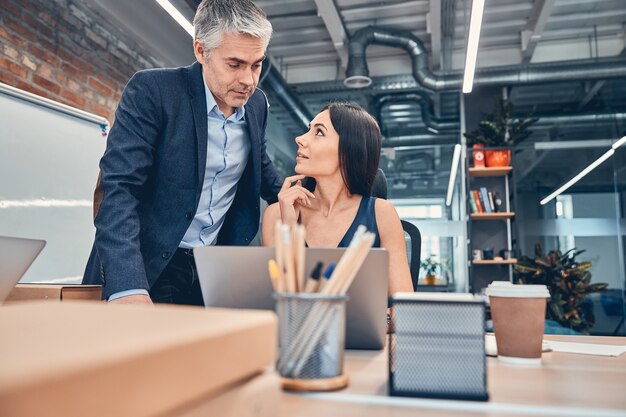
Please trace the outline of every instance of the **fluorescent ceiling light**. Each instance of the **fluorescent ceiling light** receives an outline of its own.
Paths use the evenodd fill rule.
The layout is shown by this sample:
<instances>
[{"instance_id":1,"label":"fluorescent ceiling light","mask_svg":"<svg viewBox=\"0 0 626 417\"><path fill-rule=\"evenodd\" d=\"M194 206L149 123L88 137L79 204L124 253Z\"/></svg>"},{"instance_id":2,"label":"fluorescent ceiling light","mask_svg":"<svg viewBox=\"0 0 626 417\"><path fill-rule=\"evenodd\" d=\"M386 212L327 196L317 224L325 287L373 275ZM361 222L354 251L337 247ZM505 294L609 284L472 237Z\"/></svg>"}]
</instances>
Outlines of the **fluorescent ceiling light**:
<instances>
[{"instance_id":1,"label":"fluorescent ceiling light","mask_svg":"<svg viewBox=\"0 0 626 417\"><path fill-rule=\"evenodd\" d=\"M450 206L452 198L455 182L457 172L460 159L461 148L461 144L455 144L454 151L452 161L449 181L446 200L446 206Z\"/></svg>"},{"instance_id":2,"label":"fluorescent ceiling light","mask_svg":"<svg viewBox=\"0 0 626 417\"><path fill-rule=\"evenodd\" d=\"M623 144L626 143L626 136L624 136L613 144L612 147L613 149L617 149L619 147Z\"/></svg>"},{"instance_id":3,"label":"fluorescent ceiling light","mask_svg":"<svg viewBox=\"0 0 626 417\"><path fill-rule=\"evenodd\" d=\"M594 148L599 148L613 145L613 140L609 139L599 139L597 140L591 140L569 141L547 142L538 142L534 143L534 150L558 150L571 149Z\"/></svg>"},{"instance_id":4,"label":"fluorescent ceiling light","mask_svg":"<svg viewBox=\"0 0 626 417\"><path fill-rule=\"evenodd\" d=\"M544 205L563 192L569 188L594 169L601 164L615 153L615 150L625 143L626 143L626 135L613 144L609 150L575 176L556 190L551 194L540 201L540 205Z\"/></svg>"},{"instance_id":5,"label":"fluorescent ceiling light","mask_svg":"<svg viewBox=\"0 0 626 417\"><path fill-rule=\"evenodd\" d=\"M194 35L194 30L193 26L176 8L170 1L166 0L156 0L156 2L177 22L193 39Z\"/></svg>"},{"instance_id":6,"label":"fluorescent ceiling light","mask_svg":"<svg viewBox=\"0 0 626 417\"><path fill-rule=\"evenodd\" d=\"M594 169L601 164L615 153L615 150L612 148L584 169L574 177L560 187L551 194L543 199L539 204L544 205L563 192L569 188Z\"/></svg>"},{"instance_id":7,"label":"fluorescent ceiling light","mask_svg":"<svg viewBox=\"0 0 626 417\"><path fill-rule=\"evenodd\" d=\"M472 5L470 25L466 53L466 59L465 64L463 85L462 89L463 93L468 93L472 92L479 40L485 0L473 0Z\"/></svg>"}]
</instances>

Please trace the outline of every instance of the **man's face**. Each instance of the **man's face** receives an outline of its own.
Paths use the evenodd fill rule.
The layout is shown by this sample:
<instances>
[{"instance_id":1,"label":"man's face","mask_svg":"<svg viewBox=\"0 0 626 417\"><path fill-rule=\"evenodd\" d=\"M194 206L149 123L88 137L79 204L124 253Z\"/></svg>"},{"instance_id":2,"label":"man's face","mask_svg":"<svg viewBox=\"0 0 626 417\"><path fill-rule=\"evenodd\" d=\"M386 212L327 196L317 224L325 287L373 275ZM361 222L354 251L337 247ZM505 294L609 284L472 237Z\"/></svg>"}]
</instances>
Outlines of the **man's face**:
<instances>
[{"instance_id":1,"label":"man's face","mask_svg":"<svg viewBox=\"0 0 626 417\"><path fill-rule=\"evenodd\" d=\"M263 40L245 35L231 35L225 34L219 47L206 52L198 40L194 40L194 51L198 62L202 64L205 81L209 89L212 93L220 110L228 117L234 112L235 108L243 106L254 92L259 80L262 62L265 57L265 46Z\"/></svg>"}]
</instances>

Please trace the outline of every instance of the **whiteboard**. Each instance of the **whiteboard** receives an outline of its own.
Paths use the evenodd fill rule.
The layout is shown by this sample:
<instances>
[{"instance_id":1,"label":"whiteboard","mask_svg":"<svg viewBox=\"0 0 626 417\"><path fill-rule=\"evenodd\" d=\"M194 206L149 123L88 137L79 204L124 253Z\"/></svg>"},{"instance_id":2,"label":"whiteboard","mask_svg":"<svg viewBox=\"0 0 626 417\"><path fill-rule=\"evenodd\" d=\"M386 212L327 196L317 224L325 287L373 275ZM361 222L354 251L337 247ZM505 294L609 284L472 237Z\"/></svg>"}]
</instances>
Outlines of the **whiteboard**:
<instances>
[{"instance_id":1,"label":"whiteboard","mask_svg":"<svg viewBox=\"0 0 626 417\"><path fill-rule=\"evenodd\" d=\"M47 245L20 282L50 282L77 283L81 281L95 234L92 218L92 206L93 192L98 174L98 163L105 149L106 137L100 124L77 117L81 112L76 110L27 93L28 101L6 92L7 86L3 84L4 89L0 90L0 235L42 239L47 240ZM94 119L107 123L105 119L92 115Z\"/></svg>"}]
</instances>

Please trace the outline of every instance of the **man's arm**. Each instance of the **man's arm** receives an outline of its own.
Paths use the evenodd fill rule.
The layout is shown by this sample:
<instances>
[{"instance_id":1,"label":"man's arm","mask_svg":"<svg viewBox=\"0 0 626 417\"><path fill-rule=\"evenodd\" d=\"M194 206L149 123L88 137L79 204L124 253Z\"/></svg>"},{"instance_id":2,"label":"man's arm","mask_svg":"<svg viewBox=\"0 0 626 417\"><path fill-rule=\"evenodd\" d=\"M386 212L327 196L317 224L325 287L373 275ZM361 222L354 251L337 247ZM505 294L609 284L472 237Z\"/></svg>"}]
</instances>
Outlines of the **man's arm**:
<instances>
[{"instance_id":1,"label":"man's arm","mask_svg":"<svg viewBox=\"0 0 626 417\"><path fill-rule=\"evenodd\" d=\"M153 161L156 143L160 130L161 103L156 76L146 72L139 72L133 76L126 86L116 112L116 120L107 140L107 147L104 155L100 162L103 197L99 210L94 222L97 229L95 241L99 259L104 272L104 283L103 294L107 299L110 295L127 290L150 290L140 249L140 223L138 215L138 209L143 188Z\"/></svg>"}]
</instances>

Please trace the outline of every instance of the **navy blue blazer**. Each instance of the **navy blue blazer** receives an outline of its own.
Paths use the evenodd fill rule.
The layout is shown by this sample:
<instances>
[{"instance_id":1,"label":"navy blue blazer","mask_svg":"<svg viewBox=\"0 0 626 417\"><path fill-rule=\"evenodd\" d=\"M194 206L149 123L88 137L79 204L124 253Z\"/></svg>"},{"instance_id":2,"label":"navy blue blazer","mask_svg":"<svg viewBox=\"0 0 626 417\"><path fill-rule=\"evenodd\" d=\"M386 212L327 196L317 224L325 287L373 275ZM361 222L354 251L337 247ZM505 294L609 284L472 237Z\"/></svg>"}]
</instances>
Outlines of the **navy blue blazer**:
<instances>
[{"instance_id":1,"label":"navy blue blazer","mask_svg":"<svg viewBox=\"0 0 626 417\"><path fill-rule=\"evenodd\" d=\"M100 206L94 201L96 236L83 278L83 284L103 284L103 300L117 292L132 289L150 289L178 247L197 210L205 172L207 145L207 107L201 65L197 63L181 68L144 70L135 74L126 85L115 115L115 122L108 136L106 150L100 162L102 199ZM271 202L275 202L282 183L267 155L265 133L268 111L266 97L257 89L244 107L251 146L250 154L233 202L218 236L217 245L248 245L259 229L259 197Z\"/></svg>"}]
</instances>

